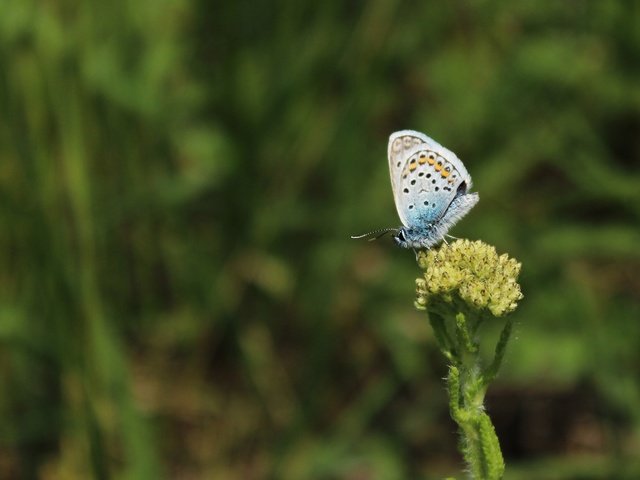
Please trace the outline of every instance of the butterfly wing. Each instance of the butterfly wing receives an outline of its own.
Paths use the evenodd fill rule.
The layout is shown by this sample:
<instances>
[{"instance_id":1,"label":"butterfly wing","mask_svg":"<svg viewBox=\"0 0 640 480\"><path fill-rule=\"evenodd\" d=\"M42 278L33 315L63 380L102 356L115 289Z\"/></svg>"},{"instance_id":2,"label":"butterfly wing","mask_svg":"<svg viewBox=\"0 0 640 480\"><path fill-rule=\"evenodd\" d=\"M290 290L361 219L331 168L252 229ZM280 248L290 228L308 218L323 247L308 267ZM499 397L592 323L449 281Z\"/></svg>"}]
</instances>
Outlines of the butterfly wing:
<instances>
[{"instance_id":1,"label":"butterfly wing","mask_svg":"<svg viewBox=\"0 0 640 480\"><path fill-rule=\"evenodd\" d=\"M422 227L436 222L443 217L455 198L466 194L471 184L471 179L465 167L455 154L442 146L429 137L418 132L404 130L392 134L389 143L389 160L395 203L402 223L408 227Z\"/></svg>"},{"instance_id":2,"label":"butterfly wing","mask_svg":"<svg viewBox=\"0 0 640 480\"><path fill-rule=\"evenodd\" d=\"M442 239L447 232L452 227L472 209L479 200L479 195L476 193L466 193L455 197L435 226L433 238Z\"/></svg>"},{"instance_id":3,"label":"butterfly wing","mask_svg":"<svg viewBox=\"0 0 640 480\"><path fill-rule=\"evenodd\" d=\"M403 198L401 185L402 175L406 165L407 155L410 150L415 147L422 144L429 144L430 139L422 133L410 130L403 130L394 133L390 136L388 144L388 158L390 175L395 204L401 222L408 227L408 213L406 197Z\"/></svg>"}]
</instances>

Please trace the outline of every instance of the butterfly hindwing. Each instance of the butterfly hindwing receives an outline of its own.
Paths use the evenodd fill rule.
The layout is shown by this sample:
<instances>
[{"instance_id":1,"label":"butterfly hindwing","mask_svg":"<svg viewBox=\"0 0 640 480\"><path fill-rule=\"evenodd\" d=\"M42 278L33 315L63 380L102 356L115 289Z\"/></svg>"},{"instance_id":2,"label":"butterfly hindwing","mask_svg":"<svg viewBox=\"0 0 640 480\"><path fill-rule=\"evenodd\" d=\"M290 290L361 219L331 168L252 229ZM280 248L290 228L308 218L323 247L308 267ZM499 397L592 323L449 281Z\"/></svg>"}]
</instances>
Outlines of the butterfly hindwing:
<instances>
[{"instance_id":1,"label":"butterfly hindwing","mask_svg":"<svg viewBox=\"0 0 640 480\"><path fill-rule=\"evenodd\" d=\"M479 195L476 193L469 193L456 196L437 223L434 233L434 237L439 238L444 237L447 231L469 212L476 204L479 200Z\"/></svg>"}]
</instances>

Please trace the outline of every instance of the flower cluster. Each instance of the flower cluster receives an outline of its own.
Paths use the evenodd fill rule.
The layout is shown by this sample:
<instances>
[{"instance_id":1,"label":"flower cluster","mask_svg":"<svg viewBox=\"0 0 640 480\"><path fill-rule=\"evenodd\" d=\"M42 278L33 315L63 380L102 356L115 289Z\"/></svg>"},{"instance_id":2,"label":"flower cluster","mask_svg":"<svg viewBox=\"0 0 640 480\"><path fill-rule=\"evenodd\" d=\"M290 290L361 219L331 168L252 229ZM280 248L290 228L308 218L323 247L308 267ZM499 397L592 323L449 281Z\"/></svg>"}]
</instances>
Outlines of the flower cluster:
<instances>
[{"instance_id":1,"label":"flower cluster","mask_svg":"<svg viewBox=\"0 0 640 480\"><path fill-rule=\"evenodd\" d=\"M517 279L521 267L520 263L504 254L499 256L494 247L480 241L458 240L449 245L443 245L438 249L418 253L418 264L424 271L424 277L416 280L417 288L416 306L421 309L433 306L444 305L462 302L465 306L478 310L486 309L496 316L503 316L515 310L518 301L523 298Z\"/></svg>"}]
</instances>

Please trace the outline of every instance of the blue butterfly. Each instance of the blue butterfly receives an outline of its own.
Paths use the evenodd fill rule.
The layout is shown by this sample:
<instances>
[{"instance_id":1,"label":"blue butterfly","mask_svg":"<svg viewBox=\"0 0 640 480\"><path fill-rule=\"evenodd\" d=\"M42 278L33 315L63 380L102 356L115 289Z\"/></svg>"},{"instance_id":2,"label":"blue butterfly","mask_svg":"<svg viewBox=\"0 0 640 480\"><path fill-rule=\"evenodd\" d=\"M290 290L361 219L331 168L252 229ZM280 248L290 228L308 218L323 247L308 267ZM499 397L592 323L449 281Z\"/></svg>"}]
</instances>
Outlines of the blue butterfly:
<instances>
[{"instance_id":1,"label":"blue butterfly","mask_svg":"<svg viewBox=\"0 0 640 480\"><path fill-rule=\"evenodd\" d=\"M404 248L429 248L443 240L449 229L470 211L479 199L478 193L469 193L472 183L470 176L460 159L455 154L424 134L410 130L404 130L393 133L389 138L388 157L392 188L396 207L403 226L399 228L385 229L354 237L359 238L379 234L377 238L390 231L394 232L393 238L396 244Z\"/></svg>"}]
</instances>

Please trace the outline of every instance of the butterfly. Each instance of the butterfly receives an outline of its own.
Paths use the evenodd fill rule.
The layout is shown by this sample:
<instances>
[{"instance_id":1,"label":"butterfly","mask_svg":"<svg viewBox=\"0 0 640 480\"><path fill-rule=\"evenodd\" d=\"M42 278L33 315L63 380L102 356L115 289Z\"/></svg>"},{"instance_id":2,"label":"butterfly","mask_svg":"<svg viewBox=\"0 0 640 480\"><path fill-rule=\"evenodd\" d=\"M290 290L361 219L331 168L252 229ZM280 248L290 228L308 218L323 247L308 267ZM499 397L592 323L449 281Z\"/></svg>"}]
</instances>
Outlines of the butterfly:
<instances>
[{"instance_id":1,"label":"butterfly","mask_svg":"<svg viewBox=\"0 0 640 480\"><path fill-rule=\"evenodd\" d=\"M472 186L471 177L461 161L456 155L423 133L410 130L401 130L390 135L388 146L388 160L393 194L397 211L403 226L398 228L388 228L353 237L360 238L377 235L374 239L393 231L393 238L396 244L404 248L429 248L443 240L449 229L468 213L479 200L478 194L468 192Z\"/></svg>"}]
</instances>

